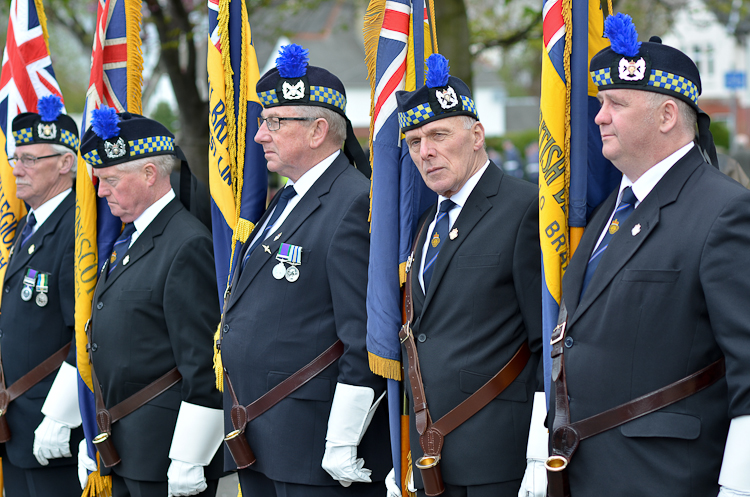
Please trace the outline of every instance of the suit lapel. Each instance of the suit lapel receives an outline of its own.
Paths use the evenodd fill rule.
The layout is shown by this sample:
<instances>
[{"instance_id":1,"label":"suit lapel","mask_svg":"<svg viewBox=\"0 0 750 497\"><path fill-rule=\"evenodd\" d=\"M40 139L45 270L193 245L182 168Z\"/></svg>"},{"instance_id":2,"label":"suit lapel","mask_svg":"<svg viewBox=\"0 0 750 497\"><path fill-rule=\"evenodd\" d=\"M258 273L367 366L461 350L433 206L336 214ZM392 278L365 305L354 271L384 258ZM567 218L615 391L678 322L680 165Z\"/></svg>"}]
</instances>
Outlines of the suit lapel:
<instances>
[{"instance_id":1,"label":"suit lapel","mask_svg":"<svg viewBox=\"0 0 750 497\"><path fill-rule=\"evenodd\" d=\"M569 324L573 324L607 288L611 282L656 228L659 223L661 209L675 201L686 181L703 161L695 146L690 152L670 169L620 228L616 235L611 240L609 246L605 251L593 277ZM599 233L594 233L596 240L604 227L602 225ZM580 294L580 283L578 286L578 294Z\"/></svg>"},{"instance_id":2,"label":"suit lapel","mask_svg":"<svg viewBox=\"0 0 750 497\"><path fill-rule=\"evenodd\" d=\"M75 203L75 194L72 190L30 238L25 247L22 250L19 245L22 230L25 225L25 219L17 226L16 237L14 244L13 254L9 262L5 277L6 280L20 270L25 269L28 265L32 264L32 260L36 254L44 245L46 238L53 234L56 230L65 213L74 207ZM33 245L33 251L29 252Z\"/></svg>"},{"instance_id":3,"label":"suit lapel","mask_svg":"<svg viewBox=\"0 0 750 497\"><path fill-rule=\"evenodd\" d=\"M251 254L244 269L238 268L235 272L237 276L236 281L226 310L231 308L240 295L244 292L268 261L275 257L281 244L287 242L290 238L302 225L321 205L320 198L329 192L334 181L346 168L351 167L343 153L339 155L294 207L278 229L256 249ZM265 217L273 210L269 208L264 216ZM244 256L245 246L241 254ZM305 247L303 245L302 249L304 254Z\"/></svg>"},{"instance_id":4,"label":"suit lapel","mask_svg":"<svg viewBox=\"0 0 750 497\"><path fill-rule=\"evenodd\" d=\"M125 257L113 271L101 284L101 293L106 292L117 279L124 273L129 270L147 253L153 249L154 245L154 239L162 234L169 221L179 210L183 208L178 199L175 198L166 205L162 210L139 236L130 248L126 251L127 263L124 263ZM107 261L103 269L102 277L108 269L109 261Z\"/></svg>"},{"instance_id":5,"label":"suit lapel","mask_svg":"<svg viewBox=\"0 0 750 497\"><path fill-rule=\"evenodd\" d=\"M454 240L449 239L438 255L430 284L426 294L423 310L427 308L441 280L450 264L452 259L471 231L484 215L493 207L489 199L497 194L503 174L494 164L490 164L469 196L451 230L459 234Z\"/></svg>"}]
</instances>

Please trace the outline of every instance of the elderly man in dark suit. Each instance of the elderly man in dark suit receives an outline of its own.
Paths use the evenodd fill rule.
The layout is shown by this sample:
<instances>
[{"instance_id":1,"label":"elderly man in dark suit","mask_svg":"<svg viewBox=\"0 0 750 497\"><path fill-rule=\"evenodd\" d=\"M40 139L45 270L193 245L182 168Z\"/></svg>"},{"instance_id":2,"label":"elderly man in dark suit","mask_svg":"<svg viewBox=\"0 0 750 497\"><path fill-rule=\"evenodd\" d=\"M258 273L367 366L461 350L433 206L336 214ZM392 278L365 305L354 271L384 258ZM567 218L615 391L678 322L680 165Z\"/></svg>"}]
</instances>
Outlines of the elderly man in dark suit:
<instances>
[{"instance_id":1,"label":"elderly man in dark suit","mask_svg":"<svg viewBox=\"0 0 750 497\"><path fill-rule=\"evenodd\" d=\"M386 408L377 409L385 392L385 380L370 373L365 345L366 327L365 296L367 286L369 181L353 167L341 149L347 135L344 88L339 79L325 69L308 65L307 51L296 45L287 45L276 65L258 81L257 91L265 108L255 140L263 146L269 170L288 178L286 186L276 196L241 250L241 258L226 294L221 350L226 373L241 404L254 402L330 348L340 347L326 369L316 368L311 380L248 423L243 433L258 461L238 473L243 495L284 496L382 496L390 458ZM232 397L225 387L226 431L238 428L230 419ZM227 453L225 468L233 470L236 466Z\"/></svg>"},{"instance_id":2,"label":"elderly man in dark suit","mask_svg":"<svg viewBox=\"0 0 750 497\"><path fill-rule=\"evenodd\" d=\"M113 496L215 495L222 460L218 450L222 437L221 395L215 388L211 352L212 335L219 320L219 310L215 303L216 287L211 237L206 228L181 205L170 185L170 173L176 163L173 135L158 122L131 113L115 114L114 109L104 108L95 112L91 127L83 137L81 151L99 181L98 195L106 199L112 213L125 223L123 232L115 243L112 255L104 264L94 293L89 342L92 367L100 386L103 405L109 409L136 393L141 391L175 368L181 377L177 383L111 426L111 440L122 461L102 473L113 475Z\"/></svg>"},{"instance_id":3,"label":"elderly man in dark suit","mask_svg":"<svg viewBox=\"0 0 750 497\"><path fill-rule=\"evenodd\" d=\"M46 360L53 359L53 364L43 374L35 374L30 388L8 405L4 396L0 408L9 427L11 437L1 447L5 488L8 496L80 495L75 468L78 443L82 438L81 419L77 404L77 385L74 348L69 346L74 333L73 268L74 216L75 194L72 188L78 147L78 129L72 118L60 113L62 106L59 96L41 98L38 104L39 113L23 113L14 118L12 126L16 149L10 161L16 181L17 196L29 205L29 213L18 225L9 263L5 273L0 319L3 386L8 388Z\"/></svg>"},{"instance_id":4,"label":"elderly man in dark suit","mask_svg":"<svg viewBox=\"0 0 750 497\"><path fill-rule=\"evenodd\" d=\"M746 300L750 292L750 193L706 162L703 154L715 160L706 117L696 105L702 88L698 69L688 56L655 38L641 44L629 17L618 14L605 20L605 34L613 44L591 59L591 75L599 87L600 110L596 117L602 137L604 155L624 174L620 185L593 215L563 279L563 311L553 338L553 406L550 469L550 495L564 495L566 475L572 496L638 496L705 497L750 495L750 369L750 313ZM698 144L694 142L696 122L699 130Z\"/></svg>"},{"instance_id":5,"label":"elderly man in dark suit","mask_svg":"<svg viewBox=\"0 0 750 497\"><path fill-rule=\"evenodd\" d=\"M416 92L397 92L399 119L411 156L427 186L438 194L438 203L423 214L409 270L411 286L408 290L413 306L412 334L402 336L404 364L410 401L411 453L416 464L438 457L446 496L517 496L526 463L526 447L534 396L538 385L537 368L541 346L541 269L538 230L537 189L529 183L505 174L489 160L484 147L484 128L479 121L470 90L460 79L448 75L448 61L436 53L428 59L427 84ZM434 428L440 430L441 417L471 397L511 362L516 372L502 376L508 387L488 397L486 406L469 416L462 416L457 427L444 435L442 451L428 435ZM414 468L414 480L418 496L435 494L423 472ZM416 386L423 383L423 392L418 394ZM399 490L390 485L392 496ZM418 354L418 366L411 358Z\"/></svg>"}]
</instances>

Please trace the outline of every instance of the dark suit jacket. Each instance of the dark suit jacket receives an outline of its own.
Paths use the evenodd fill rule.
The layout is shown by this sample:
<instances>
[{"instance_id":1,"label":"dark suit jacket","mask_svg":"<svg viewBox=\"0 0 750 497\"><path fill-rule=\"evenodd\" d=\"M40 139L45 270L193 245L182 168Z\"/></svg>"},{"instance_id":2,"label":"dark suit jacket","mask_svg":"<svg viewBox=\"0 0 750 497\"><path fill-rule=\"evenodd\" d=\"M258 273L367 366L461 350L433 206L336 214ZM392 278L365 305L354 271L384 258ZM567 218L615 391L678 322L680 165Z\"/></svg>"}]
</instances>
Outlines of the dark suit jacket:
<instances>
[{"instance_id":1,"label":"dark suit jacket","mask_svg":"<svg viewBox=\"0 0 750 497\"><path fill-rule=\"evenodd\" d=\"M204 226L184 209L177 199L173 199L155 218L128 250L129 261L126 265L123 260L105 280L108 262L104 266L93 299L92 327L93 339L93 364L107 407L112 407L177 366L183 379L170 389L112 426L112 437L122 462L112 469L120 476L141 481L165 481L170 460L168 455L181 401L211 408L221 408L221 394L216 390L212 362L212 338L221 314L214 298L217 292L211 238ZM220 450L206 471L207 479L218 477L221 464Z\"/></svg>"},{"instance_id":2,"label":"dark suit jacket","mask_svg":"<svg viewBox=\"0 0 750 497\"><path fill-rule=\"evenodd\" d=\"M258 461L250 468L274 480L311 485L340 485L321 468L329 414L337 382L374 388L376 398L385 390L385 380L370 373L365 343L366 333L365 300L369 251L369 181L349 164L342 153L305 194L276 232L263 243L271 248L268 254L261 245L252 253L244 270L235 272L226 309L222 358L241 403L247 405L308 363L341 338L346 350L341 358L305 385L248 425L246 435ZM391 467L388 437L386 402L382 402L357 452L373 472L372 479L382 481ZM272 268L279 263L275 257L282 242L302 246L299 280L293 283L272 277ZM224 399L226 432L233 430L229 416L231 402L225 389ZM236 468L230 455L225 453L225 468ZM278 194L268 211L258 223L260 227L278 200ZM253 240L252 234L243 248L242 255Z\"/></svg>"},{"instance_id":3,"label":"dark suit jacket","mask_svg":"<svg viewBox=\"0 0 750 497\"><path fill-rule=\"evenodd\" d=\"M30 238L22 250L17 245L25 223L25 217L17 226L13 254L10 258L5 275L0 322L0 340L6 388L73 339L74 331L74 276L73 272L75 191L69 194ZM13 437L5 444L5 451L11 463L21 468L41 468L32 452L35 430L44 417L41 409L57 372L48 376L10 404L6 415ZM23 280L28 267L49 274L48 304L41 308L35 303L36 287L30 302L22 301ZM77 447L83 436L82 428L72 430L70 446L73 457L50 459L50 465L66 465L77 464ZM70 364L75 366L75 348L72 347L67 359Z\"/></svg>"},{"instance_id":4,"label":"dark suit jacket","mask_svg":"<svg viewBox=\"0 0 750 497\"><path fill-rule=\"evenodd\" d=\"M420 224L428 221L418 241L413 265L412 286L415 320L412 326L418 351L426 399L432 419L436 421L472 394L500 370L526 340L535 353L518 378L492 402L444 438L441 466L444 482L456 485L477 485L522 479L526 463L526 450L533 397L537 384L537 367L541 345L541 262L538 228L537 188L532 184L509 176L491 163L468 198L453 226L459 236L442 248L435 263L431 282L425 296L417 279L427 230L436 210L435 205L427 210ZM414 462L423 455L414 422L413 401L407 373L406 387L410 398L411 451ZM421 488L419 470L415 469L415 483Z\"/></svg>"},{"instance_id":5,"label":"dark suit jacket","mask_svg":"<svg viewBox=\"0 0 750 497\"><path fill-rule=\"evenodd\" d=\"M695 147L664 176L612 238L580 303L579 298L587 261L616 203L615 191L592 218L563 279L563 295L569 314L564 354L572 421L578 421L670 384L726 356L727 378L684 400L612 430L582 441L569 466L571 491L576 497L654 495L715 497L718 491L718 477L730 418L750 413L750 309L746 301L750 287L750 192L705 163Z\"/></svg>"}]
</instances>

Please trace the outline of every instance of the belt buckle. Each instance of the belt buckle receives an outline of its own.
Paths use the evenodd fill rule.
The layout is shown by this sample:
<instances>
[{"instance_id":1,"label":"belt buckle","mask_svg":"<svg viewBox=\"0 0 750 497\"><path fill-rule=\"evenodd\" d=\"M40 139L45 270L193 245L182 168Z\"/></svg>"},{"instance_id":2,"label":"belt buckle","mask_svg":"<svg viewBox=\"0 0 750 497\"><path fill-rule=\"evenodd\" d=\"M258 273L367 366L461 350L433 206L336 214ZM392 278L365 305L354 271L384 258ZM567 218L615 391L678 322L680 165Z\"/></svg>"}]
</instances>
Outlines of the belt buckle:
<instances>
[{"instance_id":1,"label":"belt buckle","mask_svg":"<svg viewBox=\"0 0 750 497\"><path fill-rule=\"evenodd\" d=\"M410 327L410 323L408 320L403 326L406 330L406 331L403 338L400 338L400 343L402 344L406 342L410 336L412 332Z\"/></svg>"},{"instance_id":2,"label":"belt buckle","mask_svg":"<svg viewBox=\"0 0 750 497\"><path fill-rule=\"evenodd\" d=\"M551 346L557 343L563 339L567 322L566 320L562 323L557 325L554 329L551 338Z\"/></svg>"}]
</instances>

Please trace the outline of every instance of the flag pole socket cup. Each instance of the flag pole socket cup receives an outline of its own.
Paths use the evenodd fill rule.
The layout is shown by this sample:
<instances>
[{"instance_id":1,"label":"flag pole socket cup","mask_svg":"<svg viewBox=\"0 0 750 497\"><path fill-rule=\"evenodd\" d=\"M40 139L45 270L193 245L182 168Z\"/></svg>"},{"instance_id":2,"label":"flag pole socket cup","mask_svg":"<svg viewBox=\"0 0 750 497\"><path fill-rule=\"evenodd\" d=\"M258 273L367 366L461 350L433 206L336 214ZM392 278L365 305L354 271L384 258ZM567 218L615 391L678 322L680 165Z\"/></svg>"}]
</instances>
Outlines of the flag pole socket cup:
<instances>
[{"instance_id":1,"label":"flag pole socket cup","mask_svg":"<svg viewBox=\"0 0 750 497\"><path fill-rule=\"evenodd\" d=\"M423 482L425 493L428 496L434 496L441 495L445 490L440 467L440 455L426 455L419 458L415 463L420 472Z\"/></svg>"},{"instance_id":2,"label":"flag pole socket cup","mask_svg":"<svg viewBox=\"0 0 750 497\"><path fill-rule=\"evenodd\" d=\"M5 411L0 409L0 443L5 443L11 439L11 433L6 416L5 415Z\"/></svg>"},{"instance_id":3,"label":"flag pole socket cup","mask_svg":"<svg viewBox=\"0 0 750 497\"><path fill-rule=\"evenodd\" d=\"M106 433L101 433L94 438L93 442L100 456L100 460L105 467L112 467L120 463L121 461L120 457L109 434L105 432Z\"/></svg>"},{"instance_id":4,"label":"flag pole socket cup","mask_svg":"<svg viewBox=\"0 0 750 497\"><path fill-rule=\"evenodd\" d=\"M234 430L225 436L224 439L231 454L236 464L238 469L243 469L248 467L256 462L256 458L248 443L247 439L244 435L244 430Z\"/></svg>"},{"instance_id":5,"label":"flag pole socket cup","mask_svg":"<svg viewBox=\"0 0 750 497\"><path fill-rule=\"evenodd\" d=\"M545 462L545 467L547 471L554 472L560 472L566 469L569 460L565 457L557 455L549 457Z\"/></svg>"}]
</instances>

